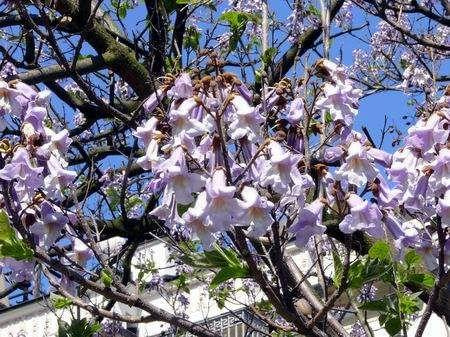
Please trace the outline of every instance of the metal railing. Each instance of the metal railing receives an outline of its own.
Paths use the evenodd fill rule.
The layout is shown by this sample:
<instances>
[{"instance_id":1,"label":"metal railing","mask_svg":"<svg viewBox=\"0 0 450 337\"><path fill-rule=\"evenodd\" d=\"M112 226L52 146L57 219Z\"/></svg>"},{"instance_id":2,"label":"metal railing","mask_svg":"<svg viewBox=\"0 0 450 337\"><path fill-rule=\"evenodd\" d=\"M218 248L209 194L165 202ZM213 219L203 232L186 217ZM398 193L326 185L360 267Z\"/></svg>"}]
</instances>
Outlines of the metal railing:
<instances>
[{"instance_id":1,"label":"metal railing","mask_svg":"<svg viewBox=\"0 0 450 337\"><path fill-rule=\"evenodd\" d=\"M258 317L246 310L242 309L237 311L223 314L204 321L198 322L197 323L202 325L215 332L220 333L222 337L263 337L268 331L267 326ZM192 334L184 331L168 330L152 336L150 337L196 337Z\"/></svg>"}]
</instances>

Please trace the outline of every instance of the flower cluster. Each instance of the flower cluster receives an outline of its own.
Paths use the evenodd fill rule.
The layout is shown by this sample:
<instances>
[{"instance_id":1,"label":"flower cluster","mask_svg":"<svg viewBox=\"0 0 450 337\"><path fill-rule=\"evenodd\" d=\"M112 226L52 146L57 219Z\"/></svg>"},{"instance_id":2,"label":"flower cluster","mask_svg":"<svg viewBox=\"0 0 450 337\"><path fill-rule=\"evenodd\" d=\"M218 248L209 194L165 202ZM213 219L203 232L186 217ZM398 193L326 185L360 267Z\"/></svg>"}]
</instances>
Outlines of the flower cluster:
<instances>
[{"instance_id":1,"label":"flower cluster","mask_svg":"<svg viewBox=\"0 0 450 337\"><path fill-rule=\"evenodd\" d=\"M5 138L0 141L0 180L3 184L1 210L9 215L11 219L17 218L27 228L37 244L47 249L61 238L63 229L70 231L68 224L76 221L76 216L62 207L62 201L66 199L68 191L77 175L74 171L68 169L68 164L64 158L71 143L67 129L56 132L49 128L50 122L47 115L47 108L50 91L38 92L28 85L15 81L9 83L0 80L0 124L2 129L8 128L13 129L15 124L20 124L20 137ZM16 261L10 258L5 258L1 261L3 272L11 272L11 278L17 281L30 280L32 276L32 270L33 263L29 261ZM87 248L81 241L75 238L73 256L81 263L85 262L88 255Z\"/></svg>"},{"instance_id":2,"label":"flower cluster","mask_svg":"<svg viewBox=\"0 0 450 337\"><path fill-rule=\"evenodd\" d=\"M326 60L320 60L314 70L325 79L317 99L311 109L308 101L293 91L286 79L266 91L265 101L254 105L251 93L233 74L221 73L215 77L191 78L187 73L167 78L165 84L146 101L147 112L153 116L135 132L145 149L145 155L137 160L143 168L152 172L151 190L155 193L161 192L160 205L150 213L163 221L170 227L186 227L208 248L220 237L231 231L237 226L246 230L248 236L262 236L276 222L295 235L298 246L305 247L311 237L325 233L327 229L323 217L340 219L339 229L347 235L359 230L375 238L394 237L398 248L414 247L435 260L433 253L438 243L426 228L438 215L445 227L449 223L449 194L448 97L442 98L440 111L420 120L408 132L405 147L391 155L381 149L375 148L364 135L353 130L353 123L358 111L358 100L362 93L348 78L346 69ZM314 137L303 131L309 127L319 129L327 141L314 148ZM155 108L162 99L168 99L170 105L167 115L155 114ZM412 214L417 215L414 219L423 228L405 228ZM312 200L312 192L318 189L324 185L323 193ZM308 166L312 162L319 162L314 167Z\"/></svg>"}]
</instances>

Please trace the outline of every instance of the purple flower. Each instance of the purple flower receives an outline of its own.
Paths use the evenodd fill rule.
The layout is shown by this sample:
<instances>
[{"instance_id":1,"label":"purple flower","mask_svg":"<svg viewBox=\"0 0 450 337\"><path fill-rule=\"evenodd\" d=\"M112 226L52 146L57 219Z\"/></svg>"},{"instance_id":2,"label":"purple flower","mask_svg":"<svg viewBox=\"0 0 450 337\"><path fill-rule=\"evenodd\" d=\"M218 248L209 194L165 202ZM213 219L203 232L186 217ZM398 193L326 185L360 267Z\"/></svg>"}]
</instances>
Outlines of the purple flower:
<instances>
[{"instance_id":1,"label":"purple flower","mask_svg":"<svg viewBox=\"0 0 450 337\"><path fill-rule=\"evenodd\" d=\"M242 209L234 195L237 189L233 186L228 186L226 180L224 169L216 169L213 174L212 178L208 179L206 183L206 200L208 205L206 212L208 218L215 230L220 231L224 231L230 228L231 224L236 222L236 220L242 215Z\"/></svg>"},{"instance_id":2,"label":"purple flower","mask_svg":"<svg viewBox=\"0 0 450 337\"><path fill-rule=\"evenodd\" d=\"M305 207L298 213L296 222L289 228L289 231L296 234L296 244L300 247L304 247L312 236L322 234L326 232L326 227L322 223L322 213L324 205L321 199L317 199L310 204Z\"/></svg>"},{"instance_id":3,"label":"purple flower","mask_svg":"<svg viewBox=\"0 0 450 337\"><path fill-rule=\"evenodd\" d=\"M367 283L363 285L364 286L360 289L360 293L357 297L357 300L360 302L372 301L375 300L377 290L378 290L376 286L372 283Z\"/></svg>"},{"instance_id":4,"label":"purple flower","mask_svg":"<svg viewBox=\"0 0 450 337\"><path fill-rule=\"evenodd\" d=\"M197 101L193 98L188 98L175 108L171 109L168 114L169 118L169 123L172 127L172 134L175 135L181 134L183 132L192 137L199 136L209 131L205 125L195 118L191 118L191 114L198 105Z\"/></svg>"},{"instance_id":5,"label":"purple flower","mask_svg":"<svg viewBox=\"0 0 450 337\"><path fill-rule=\"evenodd\" d=\"M410 148L405 148L394 153L393 157L393 161L391 167L388 171L390 180L400 185L407 186L409 178L417 176L416 169L418 161L416 154Z\"/></svg>"},{"instance_id":6,"label":"purple flower","mask_svg":"<svg viewBox=\"0 0 450 337\"><path fill-rule=\"evenodd\" d=\"M193 200L193 193L200 191L204 184L202 178L199 174L188 172L185 156L182 148L178 147L174 151L170 159L166 161L158 168L161 172L166 183L166 187L167 193L173 193L177 203L186 204L190 204Z\"/></svg>"},{"instance_id":7,"label":"purple flower","mask_svg":"<svg viewBox=\"0 0 450 337\"><path fill-rule=\"evenodd\" d=\"M273 219L269 212L275 205L266 198L260 196L255 188L247 186L244 186L241 193L242 201L238 201L241 207L244 211L239 219L238 224L248 226L248 224L251 228L249 235L256 237L258 237L265 234L270 226L273 222Z\"/></svg>"},{"instance_id":8,"label":"purple flower","mask_svg":"<svg viewBox=\"0 0 450 337\"><path fill-rule=\"evenodd\" d=\"M163 285L163 281L162 277L158 274L154 274L148 283L149 289L152 290L157 290Z\"/></svg>"},{"instance_id":9,"label":"purple flower","mask_svg":"<svg viewBox=\"0 0 450 337\"><path fill-rule=\"evenodd\" d=\"M367 335L364 329L360 323L358 322L352 326L350 333L350 337L367 337Z\"/></svg>"},{"instance_id":10,"label":"purple flower","mask_svg":"<svg viewBox=\"0 0 450 337\"><path fill-rule=\"evenodd\" d=\"M241 96L245 98L247 101L247 102L251 103L253 99L253 93L249 90L245 84L241 83L236 85L235 86L235 87Z\"/></svg>"},{"instance_id":11,"label":"purple flower","mask_svg":"<svg viewBox=\"0 0 450 337\"><path fill-rule=\"evenodd\" d=\"M443 194L450 189L450 148L442 148L439 152L437 158L433 161L432 166L433 171L430 177L430 185L435 195L439 195Z\"/></svg>"},{"instance_id":12,"label":"purple flower","mask_svg":"<svg viewBox=\"0 0 450 337\"><path fill-rule=\"evenodd\" d=\"M73 238L73 247L72 251L74 252L68 254L68 256L72 258L80 264L80 265L85 266L88 260L92 258L94 255L92 251L84 242L77 238Z\"/></svg>"},{"instance_id":13,"label":"purple flower","mask_svg":"<svg viewBox=\"0 0 450 337\"><path fill-rule=\"evenodd\" d=\"M29 281L33 280L34 270L34 261L29 261L21 260L23 261L18 261L12 258L5 257L2 259L0 259L0 266L3 274L10 272L9 273L9 278L12 283L16 283L25 281Z\"/></svg>"},{"instance_id":14,"label":"purple flower","mask_svg":"<svg viewBox=\"0 0 450 337\"><path fill-rule=\"evenodd\" d=\"M443 226L444 227L448 227L450 224L450 189L445 192L443 198L439 198L438 204L436 208L437 215L438 214L441 218L441 222Z\"/></svg>"},{"instance_id":15,"label":"purple flower","mask_svg":"<svg viewBox=\"0 0 450 337\"><path fill-rule=\"evenodd\" d=\"M155 140L151 140L146 150L146 152L144 156L138 158L136 162L139 165L145 170L151 170L153 165L154 165L162 161L162 160L163 159L158 156L158 141Z\"/></svg>"},{"instance_id":16,"label":"purple flower","mask_svg":"<svg viewBox=\"0 0 450 337\"><path fill-rule=\"evenodd\" d=\"M343 165L336 171L336 178L340 180L345 179L351 184L361 187L365 185L368 181L372 181L377 175L377 171L375 167L371 161L368 157L367 153L359 141L355 141L350 144L348 150L348 154Z\"/></svg>"},{"instance_id":17,"label":"purple flower","mask_svg":"<svg viewBox=\"0 0 450 337\"><path fill-rule=\"evenodd\" d=\"M47 111L45 107L35 106L36 107L29 108L26 113L24 118L23 121L24 125L26 123L30 124L33 128L35 133L43 134L43 122L45 118L47 115Z\"/></svg>"},{"instance_id":18,"label":"purple flower","mask_svg":"<svg viewBox=\"0 0 450 337\"><path fill-rule=\"evenodd\" d=\"M286 118L291 124L295 124L302 120L303 117L305 112L303 99L298 97L297 96L290 104L290 105Z\"/></svg>"},{"instance_id":19,"label":"purple flower","mask_svg":"<svg viewBox=\"0 0 450 337\"><path fill-rule=\"evenodd\" d=\"M446 143L450 133L450 130L444 128L444 124L439 114L433 114L426 120L420 120L414 125L408 129L408 136L406 140L407 145L421 151L421 153L425 153L429 151L434 146L437 144L444 144Z\"/></svg>"},{"instance_id":20,"label":"purple flower","mask_svg":"<svg viewBox=\"0 0 450 337\"><path fill-rule=\"evenodd\" d=\"M184 225L184 220L178 215L177 205L173 191L169 191L168 189L165 189L161 200L161 204L157 207L152 210L149 214L158 218L162 220L165 220L165 224L168 228L172 229L177 227L180 225Z\"/></svg>"},{"instance_id":21,"label":"purple flower","mask_svg":"<svg viewBox=\"0 0 450 337\"><path fill-rule=\"evenodd\" d=\"M44 244L49 245L53 244L60 235L61 231L68 221L67 217L59 210L55 210L53 206L47 201L43 201L40 206L40 219L31 227L31 231L35 234L39 236L44 238Z\"/></svg>"},{"instance_id":22,"label":"purple flower","mask_svg":"<svg viewBox=\"0 0 450 337\"><path fill-rule=\"evenodd\" d=\"M382 218L382 214L376 204L370 203L362 199L356 194L353 193L348 196L347 202L350 207L350 214L346 215L345 217L339 225L341 231L346 234L350 234L358 230L362 230L367 232L370 235L378 238L383 236L384 232L381 220Z\"/></svg>"},{"instance_id":23,"label":"purple flower","mask_svg":"<svg viewBox=\"0 0 450 337\"><path fill-rule=\"evenodd\" d=\"M45 178L46 186L52 186L53 188L57 188L62 189L60 188L67 187L77 177L77 173L75 171L71 171L64 168L63 165L65 166L68 164L59 159L52 155L47 162L49 173Z\"/></svg>"},{"instance_id":24,"label":"purple flower","mask_svg":"<svg viewBox=\"0 0 450 337\"><path fill-rule=\"evenodd\" d=\"M143 142L144 147L148 147L151 141L151 140L159 138L162 136L162 133L156 129L159 122L157 118L155 117L151 117L144 125L143 127L137 127L136 131L133 132L133 136L134 136Z\"/></svg>"},{"instance_id":25,"label":"purple flower","mask_svg":"<svg viewBox=\"0 0 450 337\"><path fill-rule=\"evenodd\" d=\"M188 98L193 96L193 89L192 82L190 76L186 73L182 73L175 81L174 86L167 92L167 96L168 96L175 99L184 98Z\"/></svg>"},{"instance_id":26,"label":"purple flower","mask_svg":"<svg viewBox=\"0 0 450 337\"><path fill-rule=\"evenodd\" d=\"M214 235L214 230L211 223L208 218L206 213L208 204L206 192L201 192L198 196L196 200L195 205L187 210L183 215L183 219L186 225L191 229L192 233L196 235L200 240L202 242L203 248L207 250L211 248L216 239Z\"/></svg>"},{"instance_id":27,"label":"purple flower","mask_svg":"<svg viewBox=\"0 0 450 337\"><path fill-rule=\"evenodd\" d=\"M391 166L392 162L392 155L380 149L375 148L371 147L368 151L367 149L367 154L377 163L387 168Z\"/></svg>"},{"instance_id":28,"label":"purple flower","mask_svg":"<svg viewBox=\"0 0 450 337\"><path fill-rule=\"evenodd\" d=\"M58 133L53 132L52 129L44 128L46 136L47 136L48 142L43 145L38 149L37 154L42 157L49 158L53 150L59 151L59 154L64 155L67 153L69 147L72 142L71 138L69 136L68 130L64 129Z\"/></svg>"},{"instance_id":29,"label":"purple flower","mask_svg":"<svg viewBox=\"0 0 450 337\"><path fill-rule=\"evenodd\" d=\"M422 174L415 182L415 184L409 187L403 197L403 203L405 208L413 212L418 211L423 211L425 207L427 195L429 178L430 178L429 174Z\"/></svg>"},{"instance_id":30,"label":"purple flower","mask_svg":"<svg viewBox=\"0 0 450 337\"><path fill-rule=\"evenodd\" d=\"M286 193L291 182L295 177L300 175L296 164L301 160L301 155L295 154L285 151L283 149L279 143L271 140L268 146L270 155L269 160L262 162L260 181L262 187L270 186L276 193Z\"/></svg>"},{"instance_id":31,"label":"purple flower","mask_svg":"<svg viewBox=\"0 0 450 337\"><path fill-rule=\"evenodd\" d=\"M27 149L21 147L15 152L13 157L10 163L6 164L2 170L0 170L0 178L6 180L20 179L28 188L33 189L41 185L42 181L41 173L43 172L43 167L34 167L31 162Z\"/></svg>"},{"instance_id":32,"label":"purple flower","mask_svg":"<svg viewBox=\"0 0 450 337\"><path fill-rule=\"evenodd\" d=\"M402 192L398 189L391 189L386 182L384 178L379 174L376 179L370 185L370 189L377 200L378 205L379 205L383 208L388 208L392 209L398 206L401 196Z\"/></svg>"},{"instance_id":33,"label":"purple flower","mask_svg":"<svg viewBox=\"0 0 450 337\"><path fill-rule=\"evenodd\" d=\"M318 109L329 111L334 121L342 121L347 126L351 126L358 111L356 107L358 106L358 101L362 94L362 91L358 89L354 89L352 85L348 84L336 83L334 84L326 83L323 89L324 97L319 99L317 102Z\"/></svg>"},{"instance_id":34,"label":"purple flower","mask_svg":"<svg viewBox=\"0 0 450 337\"><path fill-rule=\"evenodd\" d=\"M251 141L258 140L260 137L260 129L261 125L266 120L261 115L258 110L250 106L247 102L242 96L237 95L231 100L231 104L234 106L235 112L234 116L228 130L228 133L232 139L240 139L246 136Z\"/></svg>"},{"instance_id":35,"label":"purple flower","mask_svg":"<svg viewBox=\"0 0 450 337\"><path fill-rule=\"evenodd\" d=\"M151 114L159 104L164 97L166 96L166 92L162 89L158 89L158 90L151 94L146 100L143 104L143 108L144 110L147 114Z\"/></svg>"},{"instance_id":36,"label":"purple flower","mask_svg":"<svg viewBox=\"0 0 450 337\"><path fill-rule=\"evenodd\" d=\"M344 153L342 147L338 146L332 146L334 147L329 147L325 148L323 155L323 158L325 162L329 163L333 163L339 160L343 157Z\"/></svg>"}]
</instances>

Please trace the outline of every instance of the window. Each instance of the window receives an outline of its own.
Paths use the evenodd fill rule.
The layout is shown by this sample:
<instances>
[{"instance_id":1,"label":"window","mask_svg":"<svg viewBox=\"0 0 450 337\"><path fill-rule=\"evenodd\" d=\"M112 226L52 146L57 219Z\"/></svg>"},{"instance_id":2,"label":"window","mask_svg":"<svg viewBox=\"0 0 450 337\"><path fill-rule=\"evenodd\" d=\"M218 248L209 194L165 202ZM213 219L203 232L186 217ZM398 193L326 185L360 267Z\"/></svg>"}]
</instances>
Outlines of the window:
<instances>
[{"instance_id":1,"label":"window","mask_svg":"<svg viewBox=\"0 0 450 337\"><path fill-rule=\"evenodd\" d=\"M268 332L267 326L258 318L246 310L242 310L221 315L208 320L205 322L198 322L216 332L220 331L221 337L262 337L265 335L261 332ZM167 331L151 337L196 337L189 333L180 334L173 331Z\"/></svg>"}]
</instances>

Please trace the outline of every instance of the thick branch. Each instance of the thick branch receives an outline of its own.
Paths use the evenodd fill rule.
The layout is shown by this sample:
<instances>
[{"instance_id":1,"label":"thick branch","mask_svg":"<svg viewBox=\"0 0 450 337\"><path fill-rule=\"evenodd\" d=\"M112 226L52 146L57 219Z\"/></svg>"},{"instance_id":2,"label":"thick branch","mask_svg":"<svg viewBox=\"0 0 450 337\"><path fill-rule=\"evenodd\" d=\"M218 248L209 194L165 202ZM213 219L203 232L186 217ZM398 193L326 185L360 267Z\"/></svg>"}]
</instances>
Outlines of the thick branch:
<instances>
[{"instance_id":1,"label":"thick branch","mask_svg":"<svg viewBox=\"0 0 450 337\"><path fill-rule=\"evenodd\" d=\"M50 81L54 81L60 79L65 78L70 76L64 68L59 65L50 65L52 66L38 68L24 72L18 74L18 78L22 81L26 83L31 85L36 84L43 82ZM98 56L84 59L77 61L76 65L75 70L81 75L87 74L96 71L101 70L106 68L105 60L102 57Z\"/></svg>"}]
</instances>

